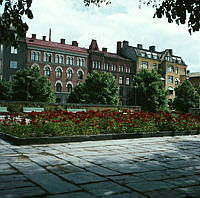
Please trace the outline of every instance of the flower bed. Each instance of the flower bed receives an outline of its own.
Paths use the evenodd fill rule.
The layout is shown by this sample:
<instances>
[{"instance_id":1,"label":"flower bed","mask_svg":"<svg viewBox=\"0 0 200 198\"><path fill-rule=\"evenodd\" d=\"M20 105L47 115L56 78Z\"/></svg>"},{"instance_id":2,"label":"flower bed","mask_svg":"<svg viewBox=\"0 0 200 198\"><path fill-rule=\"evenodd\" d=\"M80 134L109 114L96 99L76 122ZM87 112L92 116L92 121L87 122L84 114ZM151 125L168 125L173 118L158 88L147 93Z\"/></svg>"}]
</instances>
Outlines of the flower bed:
<instances>
[{"instance_id":1,"label":"flower bed","mask_svg":"<svg viewBox=\"0 0 200 198\"><path fill-rule=\"evenodd\" d=\"M0 120L0 132L23 138L32 137L43 137L66 136L92 135L107 134L136 134L152 132L171 131L183 131L200 130L200 117L189 114L182 115L182 114L157 113L139 112L132 112L127 110L122 112L118 112L109 110L105 110L103 111L95 111L81 112L73 113L65 111L32 112L27 114L10 114L7 119Z\"/></svg>"}]
</instances>

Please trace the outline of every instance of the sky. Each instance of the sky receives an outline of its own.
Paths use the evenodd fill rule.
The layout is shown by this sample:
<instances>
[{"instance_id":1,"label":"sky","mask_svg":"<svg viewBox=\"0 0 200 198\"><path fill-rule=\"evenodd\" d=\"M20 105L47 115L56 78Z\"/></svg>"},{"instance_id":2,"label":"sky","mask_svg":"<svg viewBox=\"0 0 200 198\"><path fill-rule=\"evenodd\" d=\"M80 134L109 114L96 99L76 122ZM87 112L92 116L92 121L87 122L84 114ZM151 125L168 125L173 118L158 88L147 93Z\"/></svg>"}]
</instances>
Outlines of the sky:
<instances>
[{"instance_id":1,"label":"sky","mask_svg":"<svg viewBox=\"0 0 200 198\"><path fill-rule=\"evenodd\" d=\"M83 0L33 0L32 9L34 15L34 19L30 20L25 19L29 26L29 30L27 36L31 36L32 33L37 34L37 38L42 38L42 36L48 36L49 28L51 28L52 34L52 41L59 42L61 38L66 38L66 43L71 44L72 39L78 41L80 47L88 48L92 39L97 40L100 49L103 47L107 47L109 52L116 53L116 42L125 40L129 41L129 45L136 46L142 43L144 48L148 49L150 45L155 45L157 51L162 51L166 49L173 49L173 54L182 57L191 72L200 72L200 32L194 33L190 35L187 29L187 24L178 26L175 23L171 24L168 23L166 18L160 19L153 19L153 15L155 10L151 7L143 6L139 10L139 0L110 0L112 1L111 5L103 5L99 8L93 5L89 7L85 7Z\"/></svg>"}]
</instances>

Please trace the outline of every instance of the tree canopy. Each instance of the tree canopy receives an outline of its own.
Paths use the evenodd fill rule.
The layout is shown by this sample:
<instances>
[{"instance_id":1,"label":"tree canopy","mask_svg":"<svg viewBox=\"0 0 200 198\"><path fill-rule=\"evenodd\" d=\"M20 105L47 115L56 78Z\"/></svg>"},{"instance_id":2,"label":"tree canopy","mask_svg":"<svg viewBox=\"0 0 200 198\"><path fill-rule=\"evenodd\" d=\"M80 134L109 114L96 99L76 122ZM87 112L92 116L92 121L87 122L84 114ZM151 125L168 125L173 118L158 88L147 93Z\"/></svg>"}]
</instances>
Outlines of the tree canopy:
<instances>
[{"instance_id":1,"label":"tree canopy","mask_svg":"<svg viewBox=\"0 0 200 198\"><path fill-rule=\"evenodd\" d=\"M141 106L143 110L148 111L156 112L161 111L167 111L168 109L168 101L166 97L167 96L167 92L164 87L164 83L162 82L161 77L155 70L151 72L145 69L142 69L135 77L131 86L130 94L129 99L129 103L132 105L137 105Z\"/></svg>"},{"instance_id":2,"label":"tree canopy","mask_svg":"<svg viewBox=\"0 0 200 198\"><path fill-rule=\"evenodd\" d=\"M51 88L51 84L49 80L44 76L40 75L40 74L37 68L26 68L24 69L18 70L15 77L14 76L13 85L13 99L15 100L28 101L48 102L55 102L55 97L53 92Z\"/></svg>"},{"instance_id":3,"label":"tree canopy","mask_svg":"<svg viewBox=\"0 0 200 198\"><path fill-rule=\"evenodd\" d=\"M1 80L0 81L0 100L11 100L12 94L12 84L9 82L3 79Z\"/></svg>"},{"instance_id":4,"label":"tree canopy","mask_svg":"<svg viewBox=\"0 0 200 198\"><path fill-rule=\"evenodd\" d=\"M154 15L154 19L155 17L160 18L165 17L167 18L169 23L176 22L179 26L179 24L183 24L188 23L188 30L190 34L193 32L199 31L200 27L200 1L198 0L141 0L144 4L148 5L152 5L156 10Z\"/></svg>"},{"instance_id":5,"label":"tree canopy","mask_svg":"<svg viewBox=\"0 0 200 198\"><path fill-rule=\"evenodd\" d=\"M184 82L174 89L176 94L175 98L173 102L173 105L175 109L181 111L185 113L188 112L189 109L192 108L198 107L199 99L199 95L198 93L192 85L190 81L189 80L185 80Z\"/></svg>"},{"instance_id":6,"label":"tree canopy","mask_svg":"<svg viewBox=\"0 0 200 198\"><path fill-rule=\"evenodd\" d=\"M32 0L0 0L0 6L4 6L4 10L2 15L0 15L0 43L4 43L8 45L18 46L17 45L19 40L25 37L26 33L28 29L28 25L23 21L23 17L27 16L30 19L34 18L33 17L32 11L30 9L32 2Z\"/></svg>"},{"instance_id":7,"label":"tree canopy","mask_svg":"<svg viewBox=\"0 0 200 198\"><path fill-rule=\"evenodd\" d=\"M69 98L69 102L78 103L99 104L110 104L117 105L119 102L119 89L112 74L105 72L97 72L95 71L90 74L87 75L87 78L85 82L77 85Z\"/></svg>"}]
</instances>

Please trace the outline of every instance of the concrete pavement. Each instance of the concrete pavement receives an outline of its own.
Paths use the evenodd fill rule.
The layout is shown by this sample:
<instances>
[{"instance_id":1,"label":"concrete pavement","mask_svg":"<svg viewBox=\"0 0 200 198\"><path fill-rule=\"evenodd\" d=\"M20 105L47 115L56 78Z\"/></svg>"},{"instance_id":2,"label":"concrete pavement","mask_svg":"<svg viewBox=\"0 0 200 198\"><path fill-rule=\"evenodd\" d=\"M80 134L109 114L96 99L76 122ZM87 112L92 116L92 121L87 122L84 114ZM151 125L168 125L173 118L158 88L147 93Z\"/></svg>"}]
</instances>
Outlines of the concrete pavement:
<instances>
[{"instance_id":1,"label":"concrete pavement","mask_svg":"<svg viewBox=\"0 0 200 198\"><path fill-rule=\"evenodd\" d=\"M55 198L92 198L98 197L121 198L184 198L200 197L200 135L192 136L164 137L118 140L99 141L75 143L52 144L24 146L13 146L0 139L0 198L34 197Z\"/></svg>"}]
</instances>

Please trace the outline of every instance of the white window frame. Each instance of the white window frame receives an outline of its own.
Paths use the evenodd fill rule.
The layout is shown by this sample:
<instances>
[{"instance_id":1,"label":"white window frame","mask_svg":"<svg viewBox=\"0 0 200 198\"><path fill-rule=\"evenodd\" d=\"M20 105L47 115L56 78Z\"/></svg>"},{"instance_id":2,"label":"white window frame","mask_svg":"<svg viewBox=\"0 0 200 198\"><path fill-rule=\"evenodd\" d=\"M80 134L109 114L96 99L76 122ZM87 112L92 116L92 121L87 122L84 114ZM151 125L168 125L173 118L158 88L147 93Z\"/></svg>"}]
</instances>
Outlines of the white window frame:
<instances>
[{"instance_id":1,"label":"white window frame","mask_svg":"<svg viewBox=\"0 0 200 198\"><path fill-rule=\"evenodd\" d=\"M11 46L10 53L13 54L18 54L18 49L13 46Z\"/></svg>"}]
</instances>

